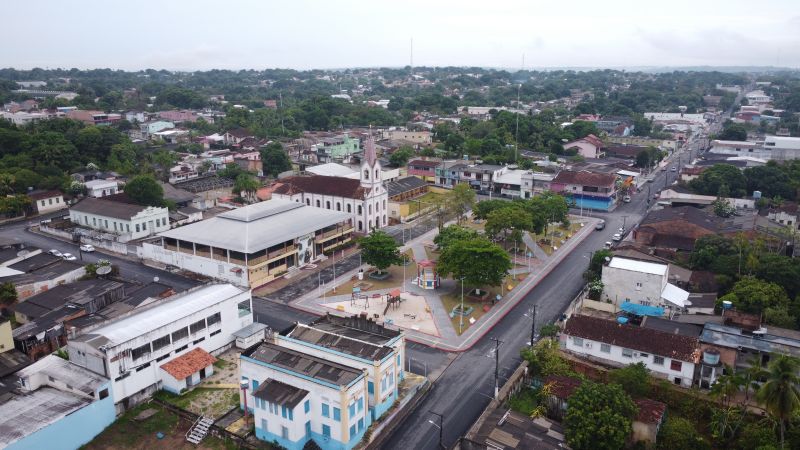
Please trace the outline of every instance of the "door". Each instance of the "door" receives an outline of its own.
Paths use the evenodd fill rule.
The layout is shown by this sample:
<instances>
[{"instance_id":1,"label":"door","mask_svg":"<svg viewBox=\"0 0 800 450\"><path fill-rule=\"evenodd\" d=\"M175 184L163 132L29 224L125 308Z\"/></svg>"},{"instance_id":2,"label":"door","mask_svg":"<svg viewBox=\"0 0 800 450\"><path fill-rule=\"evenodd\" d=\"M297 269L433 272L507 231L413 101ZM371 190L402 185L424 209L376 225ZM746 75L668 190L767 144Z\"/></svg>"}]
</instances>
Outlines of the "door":
<instances>
[{"instance_id":1,"label":"door","mask_svg":"<svg viewBox=\"0 0 800 450\"><path fill-rule=\"evenodd\" d=\"M199 373L200 377L201 380L205 378L206 376L206 369L204 368L202 369L201 369Z\"/></svg>"},{"instance_id":2,"label":"door","mask_svg":"<svg viewBox=\"0 0 800 450\"><path fill-rule=\"evenodd\" d=\"M149 222L148 220L148 234L151 235L153 234L155 230L154 227L154 221L150 220Z\"/></svg>"}]
</instances>

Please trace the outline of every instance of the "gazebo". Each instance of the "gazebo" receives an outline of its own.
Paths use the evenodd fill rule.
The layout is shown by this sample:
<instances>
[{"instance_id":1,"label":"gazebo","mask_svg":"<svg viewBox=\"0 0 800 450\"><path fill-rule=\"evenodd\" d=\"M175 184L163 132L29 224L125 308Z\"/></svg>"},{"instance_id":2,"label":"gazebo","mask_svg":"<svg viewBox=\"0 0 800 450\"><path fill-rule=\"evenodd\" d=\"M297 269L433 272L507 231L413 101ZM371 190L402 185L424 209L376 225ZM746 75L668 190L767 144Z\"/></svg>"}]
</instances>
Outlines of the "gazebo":
<instances>
[{"instance_id":1,"label":"gazebo","mask_svg":"<svg viewBox=\"0 0 800 450\"><path fill-rule=\"evenodd\" d=\"M413 283L424 289L436 289L440 284L440 278L436 270L436 261L427 260L417 261L417 276Z\"/></svg>"}]
</instances>

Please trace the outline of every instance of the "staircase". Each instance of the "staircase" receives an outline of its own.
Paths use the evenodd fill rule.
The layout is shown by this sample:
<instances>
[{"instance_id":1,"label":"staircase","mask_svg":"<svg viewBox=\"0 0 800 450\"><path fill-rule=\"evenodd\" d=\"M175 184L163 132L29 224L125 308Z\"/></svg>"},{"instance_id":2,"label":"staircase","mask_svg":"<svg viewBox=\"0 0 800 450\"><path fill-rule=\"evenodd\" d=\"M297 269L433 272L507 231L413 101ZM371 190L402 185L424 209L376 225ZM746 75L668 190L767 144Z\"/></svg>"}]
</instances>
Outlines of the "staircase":
<instances>
[{"instance_id":1,"label":"staircase","mask_svg":"<svg viewBox=\"0 0 800 450\"><path fill-rule=\"evenodd\" d=\"M195 422L187 433L186 436L186 440L191 443L195 444L199 444L204 438L207 434L210 426L213 424L213 420L207 417L201 416Z\"/></svg>"}]
</instances>

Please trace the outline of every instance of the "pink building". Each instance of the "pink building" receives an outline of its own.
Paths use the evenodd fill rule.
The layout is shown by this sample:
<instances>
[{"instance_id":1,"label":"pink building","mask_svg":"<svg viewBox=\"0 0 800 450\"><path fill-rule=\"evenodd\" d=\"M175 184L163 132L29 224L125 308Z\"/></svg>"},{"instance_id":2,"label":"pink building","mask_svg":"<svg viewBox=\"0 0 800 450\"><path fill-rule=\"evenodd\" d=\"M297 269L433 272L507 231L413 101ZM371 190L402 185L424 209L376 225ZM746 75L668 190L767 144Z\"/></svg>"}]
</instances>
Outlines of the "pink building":
<instances>
[{"instance_id":1,"label":"pink building","mask_svg":"<svg viewBox=\"0 0 800 450\"><path fill-rule=\"evenodd\" d=\"M586 135L586 137L564 144L565 151L576 147L578 154L586 158L596 158L600 157L602 153L603 143L601 139L592 134Z\"/></svg>"}]
</instances>

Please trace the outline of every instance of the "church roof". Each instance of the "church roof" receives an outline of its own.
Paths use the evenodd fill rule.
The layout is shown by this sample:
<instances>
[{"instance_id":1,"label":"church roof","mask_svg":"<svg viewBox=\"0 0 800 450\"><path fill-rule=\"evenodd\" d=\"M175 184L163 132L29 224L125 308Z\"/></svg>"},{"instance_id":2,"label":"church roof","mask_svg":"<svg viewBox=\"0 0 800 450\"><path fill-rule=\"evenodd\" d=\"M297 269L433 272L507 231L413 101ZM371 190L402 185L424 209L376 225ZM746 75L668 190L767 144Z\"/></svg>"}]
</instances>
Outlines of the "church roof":
<instances>
[{"instance_id":1,"label":"church roof","mask_svg":"<svg viewBox=\"0 0 800 450\"><path fill-rule=\"evenodd\" d=\"M364 157L365 162L367 163L369 167L373 167L377 161L377 157L374 139L372 135L370 134L367 139L365 144Z\"/></svg>"},{"instance_id":2,"label":"church roof","mask_svg":"<svg viewBox=\"0 0 800 450\"><path fill-rule=\"evenodd\" d=\"M280 185L275 188L273 193L278 194L291 195L299 193L310 193L357 199L365 199L368 189L361 186L360 180L340 177L334 177L318 175L311 176L298 176L288 177L280 180Z\"/></svg>"}]
</instances>

